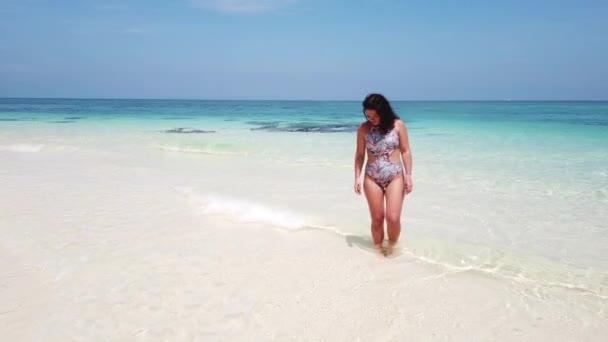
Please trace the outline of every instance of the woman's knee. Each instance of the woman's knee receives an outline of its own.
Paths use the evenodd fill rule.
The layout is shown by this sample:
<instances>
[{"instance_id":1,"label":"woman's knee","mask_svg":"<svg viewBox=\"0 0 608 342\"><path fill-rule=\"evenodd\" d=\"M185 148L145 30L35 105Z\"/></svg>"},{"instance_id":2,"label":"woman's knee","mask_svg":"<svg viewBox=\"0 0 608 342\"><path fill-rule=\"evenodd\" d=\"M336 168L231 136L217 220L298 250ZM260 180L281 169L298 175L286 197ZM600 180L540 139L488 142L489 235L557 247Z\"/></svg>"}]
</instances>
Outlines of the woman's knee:
<instances>
[{"instance_id":1,"label":"woman's knee","mask_svg":"<svg viewBox=\"0 0 608 342\"><path fill-rule=\"evenodd\" d=\"M400 215L398 214L390 213L386 215L387 224L390 225L398 225L400 222Z\"/></svg>"},{"instance_id":2,"label":"woman's knee","mask_svg":"<svg viewBox=\"0 0 608 342\"><path fill-rule=\"evenodd\" d=\"M374 213L371 218L373 227L374 226L382 226L384 222L384 219L385 217L383 213Z\"/></svg>"}]
</instances>

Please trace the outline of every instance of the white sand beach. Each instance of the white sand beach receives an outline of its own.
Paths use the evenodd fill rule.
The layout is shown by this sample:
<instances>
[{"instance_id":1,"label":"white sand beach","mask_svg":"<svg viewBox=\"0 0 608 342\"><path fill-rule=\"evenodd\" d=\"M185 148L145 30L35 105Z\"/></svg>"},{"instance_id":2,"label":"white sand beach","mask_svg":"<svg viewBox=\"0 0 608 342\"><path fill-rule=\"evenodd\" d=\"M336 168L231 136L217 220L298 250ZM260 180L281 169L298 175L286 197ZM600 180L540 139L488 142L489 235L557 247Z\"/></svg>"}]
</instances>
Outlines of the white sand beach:
<instances>
[{"instance_id":1,"label":"white sand beach","mask_svg":"<svg viewBox=\"0 0 608 342\"><path fill-rule=\"evenodd\" d=\"M199 185L211 181L227 187L233 176L228 166L243 167L228 157L184 157L165 152L123 154L77 149L46 149L36 152L0 151L2 194L0 198L0 281L0 335L7 341L401 341L603 341L608 334L606 299L584 289L536 285L523 278L506 279L488 272L452 268L427 262L402 248L397 256L387 259L372 252L366 236L339 234L323 229L291 229L263 222L264 212L248 221L245 216L223 215L201 201ZM249 161L252 171L261 165ZM213 161L214 172L206 167Z\"/></svg>"}]
</instances>

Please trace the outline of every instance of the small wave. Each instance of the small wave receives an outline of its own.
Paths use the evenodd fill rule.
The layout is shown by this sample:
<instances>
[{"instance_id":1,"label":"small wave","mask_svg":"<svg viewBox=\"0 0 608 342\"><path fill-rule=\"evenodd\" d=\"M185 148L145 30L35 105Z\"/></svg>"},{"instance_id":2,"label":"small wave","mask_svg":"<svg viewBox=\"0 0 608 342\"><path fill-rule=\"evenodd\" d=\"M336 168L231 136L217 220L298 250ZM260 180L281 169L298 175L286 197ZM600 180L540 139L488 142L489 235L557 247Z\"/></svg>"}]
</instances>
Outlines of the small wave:
<instances>
[{"instance_id":1,"label":"small wave","mask_svg":"<svg viewBox=\"0 0 608 342\"><path fill-rule=\"evenodd\" d=\"M544 258L531 255L520 255L510 251L487 247L460 243L460 248L454 245L434 246L424 239L416 238L410 241L410 246L404 245L400 250L408 256L426 264L438 266L446 270L444 274L457 273L478 273L519 283L534 284L543 288L559 288L595 296L602 299L608 299L605 285L608 278L600 273L588 271L591 269L567 265L562 263L556 263ZM432 244L439 244L439 240ZM411 245L413 242L418 248Z\"/></svg>"},{"instance_id":2,"label":"small wave","mask_svg":"<svg viewBox=\"0 0 608 342\"><path fill-rule=\"evenodd\" d=\"M208 215L220 215L240 222L268 224L277 227L284 228L290 230L297 230L311 227L311 223L305 216L286 209L276 208L246 200L225 196L209 194L204 195L198 194L187 188L175 188L176 191L187 198L202 210L201 213Z\"/></svg>"},{"instance_id":3,"label":"small wave","mask_svg":"<svg viewBox=\"0 0 608 342\"><path fill-rule=\"evenodd\" d=\"M176 187L174 190L183 196L188 198L190 202L201 209L201 213L205 215L220 216L225 217L231 220L244 223L261 224L283 229L291 233L314 230L323 231L345 238L349 246L355 246L363 250L375 252L371 238L354 234L344 232L333 226L321 224L314 222L312 218L285 208L273 207L247 200L240 199L232 197L208 194L204 195L196 193L192 189L183 187Z\"/></svg>"},{"instance_id":4,"label":"small wave","mask_svg":"<svg viewBox=\"0 0 608 342\"><path fill-rule=\"evenodd\" d=\"M10 145L6 145L0 146L0 150L6 151L17 152L27 152L32 153L41 151L44 147L44 145L40 144L14 144Z\"/></svg>"},{"instance_id":5,"label":"small wave","mask_svg":"<svg viewBox=\"0 0 608 342\"><path fill-rule=\"evenodd\" d=\"M529 256L521 256L510 252L482 246L466 245L459 246L445 245L438 241L431 242L419 237L403 241L398 245L396 255L404 255L422 263L442 267L445 271L442 275L473 272L525 284L532 284L546 288L557 288L569 290L603 299L608 299L606 288L606 274L576 267L553 263L546 260ZM253 201L227 196L197 193L189 188L181 188L176 187L175 191L188 198L204 215L221 216L237 222L263 224L284 229L290 232L299 232L309 230L324 231L345 239L349 246L354 246L369 251L374 251L370 237L345 232L334 226L320 224L304 214L283 208L257 203Z\"/></svg>"}]
</instances>

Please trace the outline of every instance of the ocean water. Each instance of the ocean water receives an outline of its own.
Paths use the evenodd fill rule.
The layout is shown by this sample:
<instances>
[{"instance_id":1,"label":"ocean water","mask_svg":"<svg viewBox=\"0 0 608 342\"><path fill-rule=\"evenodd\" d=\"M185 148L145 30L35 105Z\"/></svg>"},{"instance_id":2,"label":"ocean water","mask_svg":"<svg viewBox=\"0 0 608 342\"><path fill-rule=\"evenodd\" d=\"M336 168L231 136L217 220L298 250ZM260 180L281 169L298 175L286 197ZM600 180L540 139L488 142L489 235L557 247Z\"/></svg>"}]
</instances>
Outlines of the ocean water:
<instances>
[{"instance_id":1,"label":"ocean water","mask_svg":"<svg viewBox=\"0 0 608 342\"><path fill-rule=\"evenodd\" d=\"M402 216L402 252L410 257L454 271L473 271L488 276L523 283L531 289L564 289L581 293L595 301L606 301L608 293L608 102L408 102L393 102L394 107L407 126L412 150L414 190L406 199ZM352 188L354 180L353 162L357 126L364 120L360 102L267 101L104 100L41 99L0 99L0 157L34 154L105 156L121 164L144 169L165 170L175 192L189 199L202 215L224 218L244 224L263 224L288 231L314 229L326 231L328 236L368 239L369 235L369 218L364 198L354 194Z\"/></svg>"}]
</instances>

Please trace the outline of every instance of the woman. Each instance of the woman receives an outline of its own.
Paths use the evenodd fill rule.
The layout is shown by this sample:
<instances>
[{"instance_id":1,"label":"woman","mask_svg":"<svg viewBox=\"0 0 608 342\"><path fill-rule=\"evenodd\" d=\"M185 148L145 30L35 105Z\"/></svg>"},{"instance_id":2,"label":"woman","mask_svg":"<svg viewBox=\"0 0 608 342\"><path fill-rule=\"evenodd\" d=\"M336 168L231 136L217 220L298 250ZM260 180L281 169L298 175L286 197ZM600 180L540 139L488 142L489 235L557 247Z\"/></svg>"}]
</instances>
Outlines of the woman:
<instances>
[{"instance_id":1,"label":"woman","mask_svg":"<svg viewBox=\"0 0 608 342\"><path fill-rule=\"evenodd\" d=\"M404 196L413 190L412 178L412 159L407 131L405 125L394 112L389 102L382 94L370 94L363 101L363 111L368 121L361 124L357 132L357 144L355 158L355 178L354 191L360 195L363 187L371 215L371 232L375 248L385 255L391 254L400 234L401 227L400 220ZM384 222L385 218L387 223L388 245L386 250L381 249L384 238ZM360 178L366 151L368 156L364 179ZM384 204L386 200L386 209Z\"/></svg>"}]
</instances>

